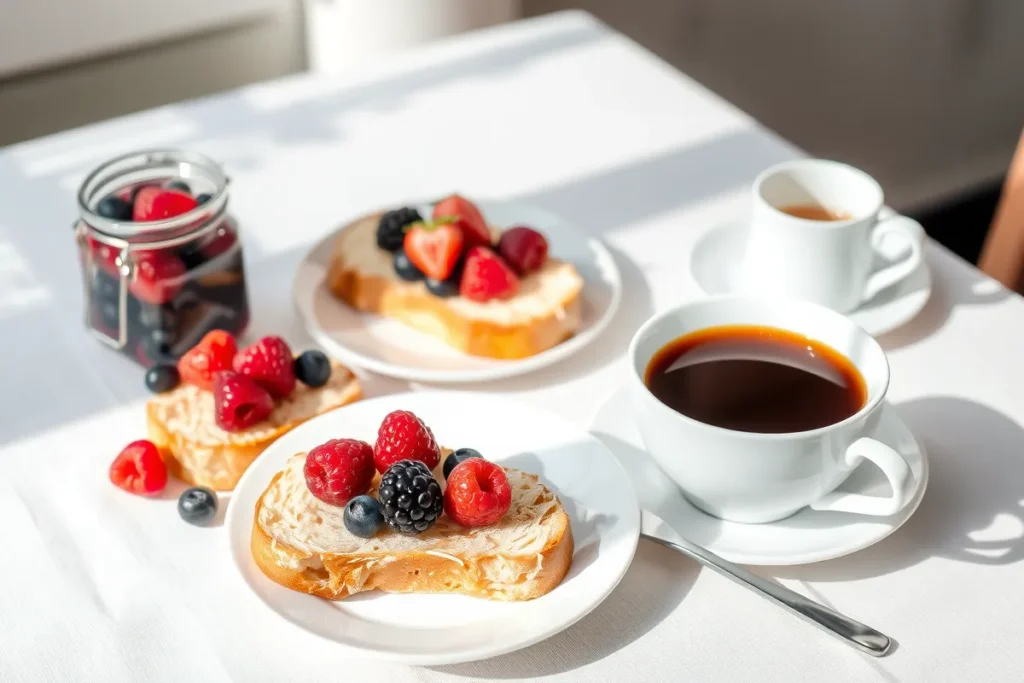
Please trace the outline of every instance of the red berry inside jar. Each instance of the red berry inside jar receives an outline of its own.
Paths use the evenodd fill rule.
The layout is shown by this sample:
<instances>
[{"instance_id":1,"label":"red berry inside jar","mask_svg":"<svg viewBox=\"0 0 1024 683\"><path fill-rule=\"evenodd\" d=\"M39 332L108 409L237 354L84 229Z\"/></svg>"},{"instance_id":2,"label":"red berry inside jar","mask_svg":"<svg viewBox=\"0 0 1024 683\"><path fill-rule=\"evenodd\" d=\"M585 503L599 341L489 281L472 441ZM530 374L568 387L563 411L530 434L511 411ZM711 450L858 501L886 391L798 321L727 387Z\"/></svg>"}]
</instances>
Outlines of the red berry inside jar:
<instances>
[{"instance_id":1,"label":"red berry inside jar","mask_svg":"<svg viewBox=\"0 0 1024 683\"><path fill-rule=\"evenodd\" d=\"M236 220L227 212L228 181L221 167L211 160L195 153L169 150L134 154L114 159L96 169L84 181L78 195L80 218L76 226L83 276L86 324L95 337L145 366L174 362L211 330L220 329L241 335L249 320L248 300L241 246Z\"/></svg>"}]
</instances>

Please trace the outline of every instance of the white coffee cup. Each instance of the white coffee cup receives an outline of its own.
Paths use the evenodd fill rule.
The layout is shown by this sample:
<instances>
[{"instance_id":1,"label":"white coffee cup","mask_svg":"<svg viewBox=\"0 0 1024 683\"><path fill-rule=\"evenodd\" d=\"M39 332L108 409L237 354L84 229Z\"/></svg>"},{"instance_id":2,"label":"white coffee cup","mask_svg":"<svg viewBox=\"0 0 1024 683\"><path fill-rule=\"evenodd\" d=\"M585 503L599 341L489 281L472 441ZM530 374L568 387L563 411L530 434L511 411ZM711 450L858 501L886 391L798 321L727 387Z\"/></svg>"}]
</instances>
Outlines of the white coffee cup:
<instances>
[{"instance_id":1,"label":"white coffee cup","mask_svg":"<svg viewBox=\"0 0 1024 683\"><path fill-rule=\"evenodd\" d=\"M907 462L897 451L874 438L890 378L886 356L877 342L865 331L840 314L820 306L794 300L723 296L685 304L652 317L637 331L629 347L630 371L629 386L635 420L648 452L695 506L716 517L737 522L764 523L784 518L807 506L817 510L831 510L879 516L893 515L905 505L904 485L911 473ZM850 361L865 381L867 393L864 405L853 415L834 424L807 431L787 433L754 433L713 426L684 415L659 400L645 384L645 372L655 353L673 340L701 329L734 325L751 325L778 328L805 336L827 345ZM892 488L892 496L884 497L834 491L865 458L880 468Z\"/></svg>"},{"instance_id":2,"label":"white coffee cup","mask_svg":"<svg viewBox=\"0 0 1024 683\"><path fill-rule=\"evenodd\" d=\"M841 312L851 312L884 290L911 275L921 263L924 231L918 222L884 208L883 190L871 176L847 164L819 159L806 159L782 163L763 171L754 182L752 213L744 251L734 277L733 286L736 292L795 298L820 304ZM783 212L782 207L816 205L842 216L843 220L815 220L797 217ZM889 261L892 252L903 254L898 260Z\"/></svg>"}]
</instances>

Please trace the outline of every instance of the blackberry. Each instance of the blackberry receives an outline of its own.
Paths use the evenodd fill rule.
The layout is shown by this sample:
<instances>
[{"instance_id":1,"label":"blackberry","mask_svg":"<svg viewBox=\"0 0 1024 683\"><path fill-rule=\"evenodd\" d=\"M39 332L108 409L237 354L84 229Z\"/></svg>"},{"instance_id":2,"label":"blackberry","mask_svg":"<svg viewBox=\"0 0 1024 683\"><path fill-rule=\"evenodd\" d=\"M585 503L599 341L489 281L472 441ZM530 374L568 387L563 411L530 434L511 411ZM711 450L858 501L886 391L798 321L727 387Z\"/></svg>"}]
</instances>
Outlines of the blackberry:
<instances>
[{"instance_id":1,"label":"blackberry","mask_svg":"<svg viewBox=\"0 0 1024 683\"><path fill-rule=\"evenodd\" d=\"M403 207L383 214L379 222L376 234L377 245L383 249L393 252L402 247L405 233L404 228L411 223L422 221L422 217L417 210L409 207Z\"/></svg>"},{"instance_id":2,"label":"blackberry","mask_svg":"<svg viewBox=\"0 0 1024 683\"><path fill-rule=\"evenodd\" d=\"M382 476L378 490L378 497L386 523L393 529L399 532L409 534L417 534L424 531L434 524L441 514L443 507L443 498L440 486L424 463L412 460L401 460L391 465Z\"/></svg>"}]
</instances>

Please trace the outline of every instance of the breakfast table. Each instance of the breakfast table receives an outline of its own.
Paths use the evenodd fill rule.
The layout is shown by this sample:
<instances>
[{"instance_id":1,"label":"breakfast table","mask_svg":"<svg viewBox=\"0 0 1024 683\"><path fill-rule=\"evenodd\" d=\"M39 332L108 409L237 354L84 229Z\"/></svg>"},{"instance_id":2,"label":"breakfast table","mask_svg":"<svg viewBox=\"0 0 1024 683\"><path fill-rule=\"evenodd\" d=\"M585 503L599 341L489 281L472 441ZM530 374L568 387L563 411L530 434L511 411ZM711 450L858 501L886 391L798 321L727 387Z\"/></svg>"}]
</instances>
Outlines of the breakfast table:
<instances>
[{"instance_id":1,"label":"breakfast table","mask_svg":"<svg viewBox=\"0 0 1024 683\"><path fill-rule=\"evenodd\" d=\"M552 638L513 653L478 662L421 668L341 657L336 645L296 629L253 599L229 558L223 526L189 527L174 511L180 483L156 501L128 495L110 486L106 468L125 443L145 435L145 390L139 366L90 339L82 324L81 280L71 226L76 214L74 192L89 169L113 156L142 148L194 149L222 162L233 180L231 209L241 224L253 313L247 339L281 333L298 349L313 345L293 307L291 286L297 265L313 243L348 218L410 198L459 193L536 203L604 241L622 273L624 299L611 324L596 341L559 364L513 378L456 387L518 399L585 428L626 378L625 348L641 323L659 310L702 296L686 264L700 234L739 220L749 211L749 186L761 169L804 153L628 39L575 10L468 34L388 59L343 78L304 74L123 117L0 149L0 515L5 556L0 565L0 682L77 681L276 681L643 680L841 682L1022 680L1024 615L1024 301L932 241L925 246L933 293L914 320L878 338L891 363L890 401L928 451L932 475L922 504L905 526L876 545L842 558L803 566L754 568L759 573L893 636L899 647L879 660L857 652L671 550L642 540L624 580L591 614ZM364 374L368 395L423 389L425 385Z\"/></svg>"}]
</instances>

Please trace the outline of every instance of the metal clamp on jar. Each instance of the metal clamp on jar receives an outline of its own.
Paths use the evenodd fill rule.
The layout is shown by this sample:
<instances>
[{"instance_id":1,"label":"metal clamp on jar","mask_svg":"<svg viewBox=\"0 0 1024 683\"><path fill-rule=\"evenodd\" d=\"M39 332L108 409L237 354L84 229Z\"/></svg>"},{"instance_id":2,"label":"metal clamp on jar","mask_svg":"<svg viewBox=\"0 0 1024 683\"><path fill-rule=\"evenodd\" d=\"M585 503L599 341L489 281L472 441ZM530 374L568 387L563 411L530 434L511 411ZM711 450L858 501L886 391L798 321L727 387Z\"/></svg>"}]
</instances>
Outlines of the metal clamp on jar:
<instances>
[{"instance_id":1,"label":"metal clamp on jar","mask_svg":"<svg viewBox=\"0 0 1024 683\"><path fill-rule=\"evenodd\" d=\"M156 150L121 156L102 165L87 176L78 192L80 219L74 224L83 272L85 325L101 342L128 355L147 368L155 363L174 362L212 329L223 329L237 335L243 332L250 318L238 224L227 212L229 181L219 165L201 154L171 150Z\"/></svg>"}]
</instances>

